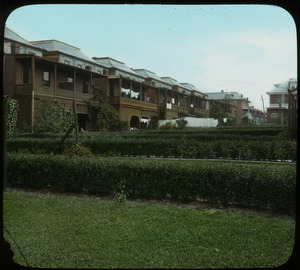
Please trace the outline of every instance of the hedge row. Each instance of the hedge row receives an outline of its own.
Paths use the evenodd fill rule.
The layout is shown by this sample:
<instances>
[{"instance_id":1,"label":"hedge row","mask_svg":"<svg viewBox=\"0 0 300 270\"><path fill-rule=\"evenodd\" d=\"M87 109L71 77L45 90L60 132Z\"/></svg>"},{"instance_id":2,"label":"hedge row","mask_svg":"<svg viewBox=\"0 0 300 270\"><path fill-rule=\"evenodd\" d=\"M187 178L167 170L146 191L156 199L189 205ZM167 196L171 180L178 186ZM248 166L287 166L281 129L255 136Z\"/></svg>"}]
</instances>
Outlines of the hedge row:
<instances>
[{"instance_id":1,"label":"hedge row","mask_svg":"<svg viewBox=\"0 0 300 270\"><path fill-rule=\"evenodd\" d=\"M297 148L296 141L286 140L270 140L266 138L265 140L253 140L239 141L225 140L203 141L192 140L188 138L174 139L176 138L162 138L148 139L142 138L138 139L132 138L125 138L117 137L103 138L99 137L89 138L81 138L80 143L90 149L92 153L96 155L115 156L147 156L170 157L209 159L216 159L220 158L231 159L258 160L297 160ZM43 139L21 138L14 138L7 141L7 147L9 152L30 153L38 154L54 152L59 142L59 139ZM75 139L69 139L64 143L67 145L72 143Z\"/></svg>"},{"instance_id":2,"label":"hedge row","mask_svg":"<svg viewBox=\"0 0 300 270\"><path fill-rule=\"evenodd\" d=\"M47 185L59 187L66 191L77 192L84 190L94 194L105 195L119 192L136 197L163 197L170 196L174 198L180 198L194 200L198 198L211 202L236 203L242 205L254 205L264 207L271 207L287 211L295 211L296 173L296 166L289 164L274 165L268 164L233 162L183 161L177 161L150 159L124 158L75 158L53 155L42 155L8 154L7 173L8 184L13 187L41 188Z\"/></svg>"},{"instance_id":3,"label":"hedge row","mask_svg":"<svg viewBox=\"0 0 300 270\"><path fill-rule=\"evenodd\" d=\"M176 139L180 138L187 137L192 140L206 141L211 140L221 139L230 140L250 140L248 139L264 140L265 138L272 139L278 139L278 137L286 138L288 136L287 129L283 127L245 127L233 128L235 127L225 128L220 127L216 128L194 128L182 130L140 130L133 132L90 132L83 134L79 134L83 138L113 138L117 137L126 138L142 139L165 138L172 138ZM26 133L16 134L17 137L22 138L62 138L63 134Z\"/></svg>"}]
</instances>

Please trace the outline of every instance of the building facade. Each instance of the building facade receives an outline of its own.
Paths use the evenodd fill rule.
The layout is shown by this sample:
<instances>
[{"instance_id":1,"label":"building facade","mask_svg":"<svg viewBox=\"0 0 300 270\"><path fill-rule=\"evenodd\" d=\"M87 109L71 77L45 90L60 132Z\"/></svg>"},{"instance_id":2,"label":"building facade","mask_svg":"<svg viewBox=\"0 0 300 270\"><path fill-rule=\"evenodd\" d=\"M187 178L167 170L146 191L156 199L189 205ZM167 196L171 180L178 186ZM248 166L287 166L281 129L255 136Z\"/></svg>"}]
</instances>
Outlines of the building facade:
<instances>
[{"instance_id":1,"label":"building facade","mask_svg":"<svg viewBox=\"0 0 300 270\"><path fill-rule=\"evenodd\" d=\"M269 107L267 107L267 121L268 123L277 124L284 124L288 123L289 113L289 91L295 90L297 87L297 80L295 79L290 79L290 80L277 84L273 85L276 87L266 93L269 95Z\"/></svg>"},{"instance_id":2,"label":"building facade","mask_svg":"<svg viewBox=\"0 0 300 270\"><path fill-rule=\"evenodd\" d=\"M91 130L95 129L93 115L89 113L87 101L91 98L92 92L92 88L98 88L105 91L107 86L107 77L104 73L105 67L99 65L91 59L87 57L77 48L67 44L54 40L34 42L29 42L19 36L7 28L5 29L4 62L4 94L18 101L20 110L18 120L18 126L22 128L33 127L37 123L41 104L59 101L67 107L71 106L75 101L79 127L85 129Z\"/></svg>"},{"instance_id":3,"label":"building facade","mask_svg":"<svg viewBox=\"0 0 300 270\"><path fill-rule=\"evenodd\" d=\"M235 118L238 124L242 123L242 118L249 110L249 101L237 92L206 93L189 83L181 83L170 77L160 77L153 72L145 69L134 69L130 68L122 62L109 57L88 57L78 48L57 40L28 41L9 29L5 27L4 48L4 94L19 101L20 111L18 121L18 127L28 127L32 129L39 119L39 109L41 104L59 101L69 108L75 101L79 128L90 131L97 130L96 117L89 109L88 103L92 96L94 90L103 91L107 103L113 106L119 114L120 120L128 122L128 127L145 128L151 117L156 116L163 120L168 119L176 119L184 117L200 117L205 118L209 117L211 105L217 105L231 118Z\"/></svg>"},{"instance_id":4,"label":"building facade","mask_svg":"<svg viewBox=\"0 0 300 270\"><path fill-rule=\"evenodd\" d=\"M208 97L208 99L218 101L224 104L224 106L228 108L224 110L227 112L228 117L231 117L236 119L236 123L237 125L241 125L243 121L243 117L248 113L249 109L249 105L250 101L242 96L244 95L237 92L226 92L222 89L221 92L217 92L207 93Z\"/></svg>"}]
</instances>

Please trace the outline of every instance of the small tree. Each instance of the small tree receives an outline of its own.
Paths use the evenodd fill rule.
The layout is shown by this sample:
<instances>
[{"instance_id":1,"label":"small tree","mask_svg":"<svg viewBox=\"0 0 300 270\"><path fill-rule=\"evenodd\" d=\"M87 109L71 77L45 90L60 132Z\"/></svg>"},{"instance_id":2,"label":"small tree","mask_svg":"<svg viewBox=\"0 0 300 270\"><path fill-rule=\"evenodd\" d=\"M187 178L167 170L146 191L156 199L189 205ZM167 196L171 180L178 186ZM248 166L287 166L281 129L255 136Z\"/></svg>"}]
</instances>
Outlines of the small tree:
<instances>
[{"instance_id":1,"label":"small tree","mask_svg":"<svg viewBox=\"0 0 300 270\"><path fill-rule=\"evenodd\" d=\"M68 108L68 109L59 101L55 101L53 105L47 104L42 104L40 107L40 111L39 109L40 115L38 121L34 128L36 132L43 133L65 133L74 122L74 115L72 107Z\"/></svg>"},{"instance_id":2,"label":"small tree","mask_svg":"<svg viewBox=\"0 0 300 270\"><path fill-rule=\"evenodd\" d=\"M7 137L11 137L14 135L16 128L18 115L19 105L17 100L13 99L9 99L8 102L7 121Z\"/></svg>"},{"instance_id":3,"label":"small tree","mask_svg":"<svg viewBox=\"0 0 300 270\"><path fill-rule=\"evenodd\" d=\"M148 124L148 129L152 129L153 130L158 129L159 125L159 118L155 115L154 115L150 117L149 126Z\"/></svg>"},{"instance_id":4,"label":"small tree","mask_svg":"<svg viewBox=\"0 0 300 270\"><path fill-rule=\"evenodd\" d=\"M125 121L121 121L119 115L119 114L112 105L108 104L105 100L105 92L102 90L94 89L92 98L89 101L88 106L89 104L89 109L90 111L95 113L97 118L97 124L98 130L120 131L126 129L127 127L127 122Z\"/></svg>"},{"instance_id":5,"label":"small tree","mask_svg":"<svg viewBox=\"0 0 300 270\"><path fill-rule=\"evenodd\" d=\"M214 104L210 107L209 116L211 118L217 119L219 120L223 118L226 118L227 116L227 115L222 109L219 105Z\"/></svg>"}]
</instances>

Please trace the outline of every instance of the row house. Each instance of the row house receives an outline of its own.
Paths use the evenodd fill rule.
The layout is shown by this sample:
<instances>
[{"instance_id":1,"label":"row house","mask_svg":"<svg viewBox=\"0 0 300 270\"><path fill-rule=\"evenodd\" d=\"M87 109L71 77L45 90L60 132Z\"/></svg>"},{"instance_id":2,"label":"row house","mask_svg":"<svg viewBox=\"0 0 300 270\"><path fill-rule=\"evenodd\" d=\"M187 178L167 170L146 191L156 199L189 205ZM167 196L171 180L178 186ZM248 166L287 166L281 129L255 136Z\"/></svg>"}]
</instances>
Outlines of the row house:
<instances>
[{"instance_id":1,"label":"row house","mask_svg":"<svg viewBox=\"0 0 300 270\"><path fill-rule=\"evenodd\" d=\"M96 116L89 111L88 104L94 90L104 91L107 102L113 106L119 114L121 120L126 121L130 127L144 128L152 116L157 116L161 119L176 119L186 116L209 117L209 109L211 104L218 103L229 116L234 118L237 110L234 104L217 100L213 100L205 93L189 83L181 83L170 77L160 77L153 72L145 69L134 69L130 68L122 62L109 57L97 57L89 58L78 48L56 40L28 41L9 29L5 27L4 52L4 94L18 100L20 108L18 127L33 127L38 122L40 105L44 103L52 103L58 100L68 108L75 101L79 128L86 130L96 130Z\"/></svg>"},{"instance_id":2,"label":"row house","mask_svg":"<svg viewBox=\"0 0 300 270\"><path fill-rule=\"evenodd\" d=\"M130 68L124 63L108 57L92 57L96 62L106 67L108 71L108 87L106 93L108 103L112 105L118 112L122 121L127 121L129 126L139 128L145 127L151 116L159 116L159 89L153 85L146 83L145 78Z\"/></svg>"},{"instance_id":3,"label":"row house","mask_svg":"<svg viewBox=\"0 0 300 270\"><path fill-rule=\"evenodd\" d=\"M289 92L294 90L297 89L297 79L290 79L290 80L277 84L273 85L276 87L266 93L269 95L269 107L267 107L267 122L269 123L276 124L280 124L287 123L289 118L289 101L290 97Z\"/></svg>"},{"instance_id":4,"label":"row house","mask_svg":"<svg viewBox=\"0 0 300 270\"><path fill-rule=\"evenodd\" d=\"M29 42L24 39L9 29L5 27L4 56L4 94L19 101L20 110L18 119L20 127L32 127L37 123L39 115L39 109L42 103L52 103L57 100L69 108L74 101L76 105L79 127L85 129L94 130L94 123L93 116L89 113L87 101L91 98L92 91L92 87L105 90L107 86L107 77L105 74L105 67L99 65L93 60L82 53L80 49L62 42L56 40L52 40ZM97 78L97 84L93 83Z\"/></svg>"},{"instance_id":5,"label":"row house","mask_svg":"<svg viewBox=\"0 0 300 270\"><path fill-rule=\"evenodd\" d=\"M248 112L249 114L249 105L250 101L241 94L237 92L226 92L222 89L221 92L215 92L207 93L208 97L208 99L216 101L218 101L223 104L223 111L226 112L228 117L237 119L236 120L236 124L238 125L242 124L243 118Z\"/></svg>"},{"instance_id":6,"label":"row house","mask_svg":"<svg viewBox=\"0 0 300 270\"><path fill-rule=\"evenodd\" d=\"M141 75L145 77L146 82L157 87L159 92L159 119L177 119L183 117L192 115L195 116L200 116L200 112L202 113L201 117L207 117L209 107L204 107L201 101L205 102L205 95L202 93L192 85L187 83L180 83L174 79L170 77L158 77L155 73L145 69L134 69L134 71ZM197 113L195 108L199 109Z\"/></svg>"}]
</instances>

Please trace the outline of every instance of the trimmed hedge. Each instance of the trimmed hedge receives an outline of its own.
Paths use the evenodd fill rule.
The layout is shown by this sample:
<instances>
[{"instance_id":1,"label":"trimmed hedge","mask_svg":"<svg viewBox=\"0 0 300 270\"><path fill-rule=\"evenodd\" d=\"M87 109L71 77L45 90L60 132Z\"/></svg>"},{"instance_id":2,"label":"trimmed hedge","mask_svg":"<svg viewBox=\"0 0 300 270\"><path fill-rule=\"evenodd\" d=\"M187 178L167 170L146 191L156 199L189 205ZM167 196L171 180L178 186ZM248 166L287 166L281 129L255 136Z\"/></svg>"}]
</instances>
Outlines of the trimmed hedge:
<instances>
[{"instance_id":1,"label":"trimmed hedge","mask_svg":"<svg viewBox=\"0 0 300 270\"><path fill-rule=\"evenodd\" d=\"M192 200L199 198L207 201L227 203L233 202L242 205L254 205L264 207L270 207L291 212L295 212L296 178L296 166L289 164L268 164L233 162L181 161L133 158L92 158L82 157L72 158L64 156L48 155L8 154L7 173L8 184L13 187L40 188L50 185L62 188L64 191L79 192L84 190L90 193L102 195L113 194L120 185L126 186L123 192L135 197L164 197L168 196Z\"/></svg>"},{"instance_id":2,"label":"trimmed hedge","mask_svg":"<svg viewBox=\"0 0 300 270\"><path fill-rule=\"evenodd\" d=\"M268 138L261 140L254 139L244 140L217 140L206 141L194 140L189 137L174 138L172 137L155 137L151 139L141 138L125 138L118 136L113 137L104 135L103 137L98 136L84 137L80 138L80 143L84 146L89 148L94 155L116 156L147 156L170 157L209 159L221 158L230 159L257 160L297 160L297 146L296 141L281 139L272 140ZM30 138L12 138L7 141L7 147L9 152L14 153L25 153L38 154L54 152L60 140L61 139L47 138L42 139ZM66 140L65 145L71 145L75 140L70 138Z\"/></svg>"}]
</instances>

